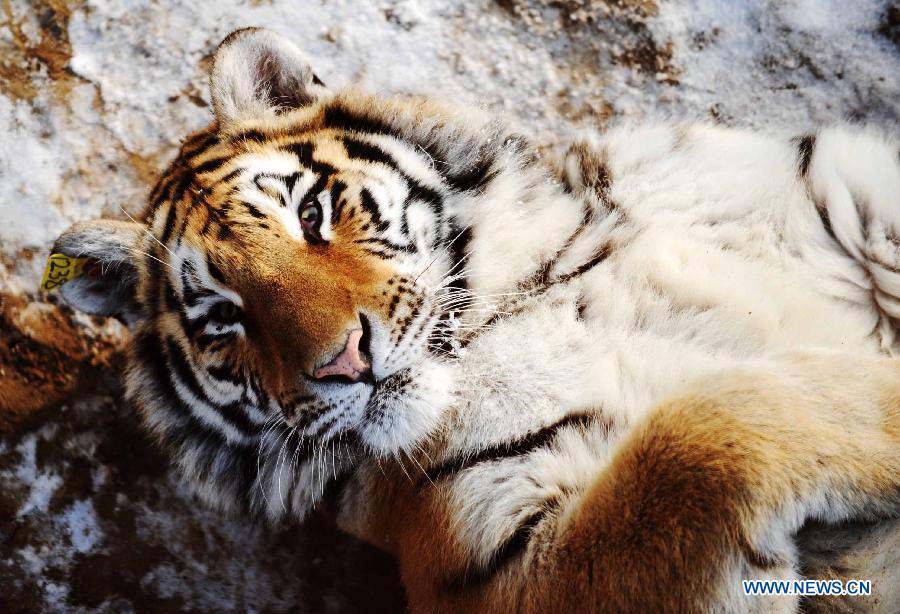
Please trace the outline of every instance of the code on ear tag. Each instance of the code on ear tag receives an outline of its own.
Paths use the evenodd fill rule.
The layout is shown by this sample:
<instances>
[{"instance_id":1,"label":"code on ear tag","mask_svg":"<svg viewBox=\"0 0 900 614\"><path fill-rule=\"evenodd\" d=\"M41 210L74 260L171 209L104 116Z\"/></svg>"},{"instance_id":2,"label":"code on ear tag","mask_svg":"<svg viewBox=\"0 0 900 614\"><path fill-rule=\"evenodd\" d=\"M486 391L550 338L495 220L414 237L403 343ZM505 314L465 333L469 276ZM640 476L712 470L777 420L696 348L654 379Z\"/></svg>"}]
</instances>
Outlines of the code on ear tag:
<instances>
[{"instance_id":1,"label":"code on ear tag","mask_svg":"<svg viewBox=\"0 0 900 614\"><path fill-rule=\"evenodd\" d=\"M76 258L58 253L50 255L45 268L41 282L41 289L48 291L54 290L66 282L85 274L85 267L90 259L86 258Z\"/></svg>"}]
</instances>

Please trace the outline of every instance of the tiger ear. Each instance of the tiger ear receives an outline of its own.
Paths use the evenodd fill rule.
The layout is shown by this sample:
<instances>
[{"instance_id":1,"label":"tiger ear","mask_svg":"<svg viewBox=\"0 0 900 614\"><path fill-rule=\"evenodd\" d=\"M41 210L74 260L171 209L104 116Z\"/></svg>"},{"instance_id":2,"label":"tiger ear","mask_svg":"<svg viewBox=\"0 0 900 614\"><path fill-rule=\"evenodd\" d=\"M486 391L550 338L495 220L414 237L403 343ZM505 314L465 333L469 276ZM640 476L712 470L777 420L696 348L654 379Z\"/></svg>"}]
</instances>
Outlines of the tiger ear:
<instances>
[{"instance_id":1,"label":"tiger ear","mask_svg":"<svg viewBox=\"0 0 900 614\"><path fill-rule=\"evenodd\" d=\"M136 255L144 252L141 243L146 235L146 228L142 223L108 220L96 220L88 222L75 224L63 233L54 244L52 252L75 258L88 258L85 273L66 282L59 286L60 293L65 302L77 310L90 314L116 317L130 326L137 321L139 312L135 294L137 279Z\"/></svg>"},{"instance_id":2,"label":"tiger ear","mask_svg":"<svg viewBox=\"0 0 900 614\"><path fill-rule=\"evenodd\" d=\"M212 99L216 115L221 125L228 126L241 119L270 115L283 110L303 107L331 94L314 72L305 55L288 39L264 28L247 28L234 32L224 39L215 52L210 77Z\"/></svg>"}]
</instances>

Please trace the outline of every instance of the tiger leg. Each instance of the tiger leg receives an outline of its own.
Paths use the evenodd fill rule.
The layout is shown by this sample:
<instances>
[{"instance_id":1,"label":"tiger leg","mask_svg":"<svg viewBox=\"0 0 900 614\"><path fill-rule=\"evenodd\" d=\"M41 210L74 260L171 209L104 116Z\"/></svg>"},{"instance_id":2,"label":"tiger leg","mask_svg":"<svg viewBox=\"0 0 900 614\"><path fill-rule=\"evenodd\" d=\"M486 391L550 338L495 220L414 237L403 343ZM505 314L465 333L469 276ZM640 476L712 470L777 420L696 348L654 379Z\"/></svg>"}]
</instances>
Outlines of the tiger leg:
<instances>
[{"instance_id":1,"label":"tiger leg","mask_svg":"<svg viewBox=\"0 0 900 614\"><path fill-rule=\"evenodd\" d=\"M810 358L793 361L779 374L741 372L725 375L659 407L623 443L613 461L578 501L558 517L556 525L534 534L521 611L685 612L702 611L795 611L797 597L745 597L741 579L795 579L794 534L809 517L834 522L855 518L882 518L900 512L900 362L881 360Z\"/></svg>"}]
</instances>

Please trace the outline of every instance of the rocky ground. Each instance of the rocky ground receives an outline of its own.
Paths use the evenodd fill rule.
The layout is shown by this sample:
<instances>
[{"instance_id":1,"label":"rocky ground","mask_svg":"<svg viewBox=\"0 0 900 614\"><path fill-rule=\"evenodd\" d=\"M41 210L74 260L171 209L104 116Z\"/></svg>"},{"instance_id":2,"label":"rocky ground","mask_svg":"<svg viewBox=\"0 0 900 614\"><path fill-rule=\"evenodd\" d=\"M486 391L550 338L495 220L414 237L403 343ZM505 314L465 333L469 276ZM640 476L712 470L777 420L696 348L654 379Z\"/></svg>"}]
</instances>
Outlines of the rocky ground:
<instances>
[{"instance_id":1,"label":"rocky ground","mask_svg":"<svg viewBox=\"0 0 900 614\"><path fill-rule=\"evenodd\" d=\"M211 514L181 490L120 400L118 371L126 333L117 323L76 315L36 289L48 248L57 234L76 220L139 213L153 178L186 133L211 119L204 74L216 42L238 26L263 25L289 35L316 60L318 73L333 87L353 84L380 91L424 93L489 107L546 144L564 140L579 126L633 119L690 118L730 124L805 130L816 124L847 119L896 127L900 112L900 4L886 0L793 0L789 2L754 0L459 0L243 0L0 0L0 611L298 610L311 612L398 611L403 597L390 559L338 533L323 516L304 526L261 527Z\"/></svg>"}]
</instances>

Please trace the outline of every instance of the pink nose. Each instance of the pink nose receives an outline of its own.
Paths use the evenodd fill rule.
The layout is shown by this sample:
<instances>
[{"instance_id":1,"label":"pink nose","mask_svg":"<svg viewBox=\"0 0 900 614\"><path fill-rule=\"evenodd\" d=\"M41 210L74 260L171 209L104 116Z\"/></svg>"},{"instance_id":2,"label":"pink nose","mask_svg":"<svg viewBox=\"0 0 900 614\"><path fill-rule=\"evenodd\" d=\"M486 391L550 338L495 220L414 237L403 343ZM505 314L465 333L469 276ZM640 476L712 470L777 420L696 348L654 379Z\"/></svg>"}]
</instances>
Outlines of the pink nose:
<instances>
[{"instance_id":1,"label":"pink nose","mask_svg":"<svg viewBox=\"0 0 900 614\"><path fill-rule=\"evenodd\" d=\"M362 329L356 329L350 332L345 347L330 363L316 369L313 373L314 379L321 379L329 377L344 377L355 383L365 378L371 371L370 366L360 351L360 343L364 334Z\"/></svg>"}]
</instances>

